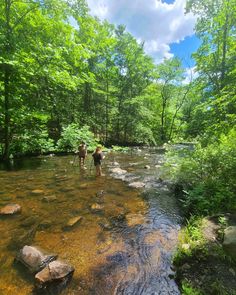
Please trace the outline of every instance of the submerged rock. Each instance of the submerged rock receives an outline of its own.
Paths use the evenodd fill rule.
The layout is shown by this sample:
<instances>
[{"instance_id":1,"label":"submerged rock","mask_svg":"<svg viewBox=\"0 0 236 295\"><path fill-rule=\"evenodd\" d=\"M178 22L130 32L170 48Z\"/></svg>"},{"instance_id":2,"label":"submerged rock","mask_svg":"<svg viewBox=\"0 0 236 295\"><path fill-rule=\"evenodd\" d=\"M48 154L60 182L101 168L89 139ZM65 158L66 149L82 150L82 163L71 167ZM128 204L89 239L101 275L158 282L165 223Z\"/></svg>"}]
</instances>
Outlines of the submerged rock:
<instances>
[{"instance_id":1,"label":"submerged rock","mask_svg":"<svg viewBox=\"0 0 236 295\"><path fill-rule=\"evenodd\" d=\"M5 206L0 210L0 215L13 215L21 212L21 206L17 204L9 204Z\"/></svg>"},{"instance_id":2,"label":"submerged rock","mask_svg":"<svg viewBox=\"0 0 236 295\"><path fill-rule=\"evenodd\" d=\"M44 190L38 189L34 189L36 190L31 191L31 193L36 195L40 194L44 194Z\"/></svg>"},{"instance_id":3,"label":"submerged rock","mask_svg":"<svg viewBox=\"0 0 236 295\"><path fill-rule=\"evenodd\" d=\"M57 199L56 195L49 195L51 196L46 196L42 198L42 202L49 202L47 203L52 202L53 202L57 200Z\"/></svg>"},{"instance_id":4,"label":"submerged rock","mask_svg":"<svg viewBox=\"0 0 236 295\"><path fill-rule=\"evenodd\" d=\"M91 205L91 208L92 212L97 212L103 210L104 207L101 205L97 203L95 203Z\"/></svg>"},{"instance_id":5,"label":"submerged rock","mask_svg":"<svg viewBox=\"0 0 236 295\"><path fill-rule=\"evenodd\" d=\"M229 226L229 227L225 229L224 233L224 237L223 246L224 248L228 253L231 256L235 259L236 259L236 226Z\"/></svg>"},{"instance_id":6,"label":"submerged rock","mask_svg":"<svg viewBox=\"0 0 236 295\"><path fill-rule=\"evenodd\" d=\"M141 225L145 222L145 217L141 214L139 213L137 214L130 213L126 215L126 221L128 225L128 226L132 226Z\"/></svg>"},{"instance_id":7,"label":"submerged rock","mask_svg":"<svg viewBox=\"0 0 236 295\"><path fill-rule=\"evenodd\" d=\"M74 268L71 266L61 261L54 261L49 263L46 267L35 275L36 284L36 288L40 289L43 288L47 288L50 284L63 282L63 285L65 285L70 281L72 277L74 272Z\"/></svg>"},{"instance_id":8,"label":"submerged rock","mask_svg":"<svg viewBox=\"0 0 236 295\"><path fill-rule=\"evenodd\" d=\"M13 232L12 237L8 245L8 248L11 250L18 250L24 246L25 244L29 244L32 243L38 228L38 225L35 225L32 229L28 230L21 229Z\"/></svg>"},{"instance_id":9,"label":"submerged rock","mask_svg":"<svg viewBox=\"0 0 236 295\"><path fill-rule=\"evenodd\" d=\"M145 187L145 183L141 182L133 182L128 185L131 187L136 188L140 188Z\"/></svg>"},{"instance_id":10,"label":"submerged rock","mask_svg":"<svg viewBox=\"0 0 236 295\"><path fill-rule=\"evenodd\" d=\"M70 229L79 224L83 218L82 216L78 216L74 217L70 219L69 220L66 225L64 229L66 229L64 230Z\"/></svg>"},{"instance_id":11,"label":"submerged rock","mask_svg":"<svg viewBox=\"0 0 236 295\"><path fill-rule=\"evenodd\" d=\"M21 249L17 255L16 260L20 262L28 268L30 272L35 273L39 272L40 271L47 266L48 263L56 259L57 255L52 254L46 255L42 253L42 251L35 247L26 245Z\"/></svg>"}]
</instances>

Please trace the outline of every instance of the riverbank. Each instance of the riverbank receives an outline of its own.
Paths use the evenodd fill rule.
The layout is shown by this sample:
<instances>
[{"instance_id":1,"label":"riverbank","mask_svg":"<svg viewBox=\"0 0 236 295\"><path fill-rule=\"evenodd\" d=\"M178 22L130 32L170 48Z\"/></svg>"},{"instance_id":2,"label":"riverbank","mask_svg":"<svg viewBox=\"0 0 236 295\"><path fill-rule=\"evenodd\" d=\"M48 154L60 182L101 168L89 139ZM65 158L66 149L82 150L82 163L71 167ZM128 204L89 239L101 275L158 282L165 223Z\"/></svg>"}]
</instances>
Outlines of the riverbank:
<instances>
[{"instance_id":1,"label":"riverbank","mask_svg":"<svg viewBox=\"0 0 236 295\"><path fill-rule=\"evenodd\" d=\"M236 219L236 214L226 214L222 215L202 218L192 217L184 228L179 232L179 244L174 259L174 263L176 270L176 276L175 278L180 288L182 294L187 295L232 295L236 294L236 278L235 247L235 236L229 237L228 233L233 227L235 231Z\"/></svg>"}]
</instances>

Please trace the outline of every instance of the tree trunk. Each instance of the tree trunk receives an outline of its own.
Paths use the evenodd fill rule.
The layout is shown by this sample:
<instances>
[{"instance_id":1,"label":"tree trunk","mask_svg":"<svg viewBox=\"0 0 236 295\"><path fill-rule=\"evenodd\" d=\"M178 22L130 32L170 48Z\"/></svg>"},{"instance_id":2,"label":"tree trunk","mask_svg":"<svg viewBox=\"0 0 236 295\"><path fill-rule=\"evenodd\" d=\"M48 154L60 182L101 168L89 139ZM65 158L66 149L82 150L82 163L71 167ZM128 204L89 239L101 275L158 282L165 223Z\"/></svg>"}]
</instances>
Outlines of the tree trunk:
<instances>
[{"instance_id":1,"label":"tree trunk","mask_svg":"<svg viewBox=\"0 0 236 295\"><path fill-rule=\"evenodd\" d=\"M10 86L9 88L10 82L10 68L8 64L6 62L4 72L4 146L3 159L5 160L9 159L10 143ZM8 56L11 50L11 36L10 17L10 13L11 1L7 0L5 0L5 17L6 21L5 26L5 45L6 56Z\"/></svg>"}]
</instances>

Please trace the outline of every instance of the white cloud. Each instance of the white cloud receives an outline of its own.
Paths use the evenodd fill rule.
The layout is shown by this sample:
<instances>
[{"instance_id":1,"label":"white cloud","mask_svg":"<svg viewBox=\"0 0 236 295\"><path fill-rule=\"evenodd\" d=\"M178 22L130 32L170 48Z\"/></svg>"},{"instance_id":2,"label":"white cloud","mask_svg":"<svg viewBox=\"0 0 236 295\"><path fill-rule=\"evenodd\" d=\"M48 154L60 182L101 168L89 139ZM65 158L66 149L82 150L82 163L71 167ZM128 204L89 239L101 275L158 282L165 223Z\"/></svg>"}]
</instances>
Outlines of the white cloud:
<instances>
[{"instance_id":1,"label":"white cloud","mask_svg":"<svg viewBox=\"0 0 236 295\"><path fill-rule=\"evenodd\" d=\"M145 51L155 57L157 61L161 61L164 57L168 58L174 55L170 51L170 43L178 43L186 37L192 35L196 19L192 14L184 15L186 0L176 0L171 4L164 3L159 0L87 0L92 14L97 16L102 20L106 19L112 23L126 25L127 30L140 40L145 41Z\"/></svg>"},{"instance_id":2,"label":"white cloud","mask_svg":"<svg viewBox=\"0 0 236 295\"><path fill-rule=\"evenodd\" d=\"M182 82L183 85L187 85L188 84L198 77L199 74L198 74L196 66L188 68L187 68L185 72L185 78Z\"/></svg>"}]
</instances>

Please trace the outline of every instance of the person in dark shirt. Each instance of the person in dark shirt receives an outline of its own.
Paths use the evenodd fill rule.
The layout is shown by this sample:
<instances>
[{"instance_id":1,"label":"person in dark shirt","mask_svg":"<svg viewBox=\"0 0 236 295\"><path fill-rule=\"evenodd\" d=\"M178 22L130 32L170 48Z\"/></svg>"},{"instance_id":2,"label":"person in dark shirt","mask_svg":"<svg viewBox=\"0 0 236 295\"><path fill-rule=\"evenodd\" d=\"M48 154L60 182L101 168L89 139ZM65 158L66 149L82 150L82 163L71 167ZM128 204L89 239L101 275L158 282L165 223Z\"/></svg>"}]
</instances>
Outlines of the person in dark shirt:
<instances>
[{"instance_id":1,"label":"person in dark shirt","mask_svg":"<svg viewBox=\"0 0 236 295\"><path fill-rule=\"evenodd\" d=\"M94 153L92 154L94 162L94 166L96 167L96 176L102 176L101 163L104 158L104 155L103 155L101 147L97 147Z\"/></svg>"}]
</instances>

